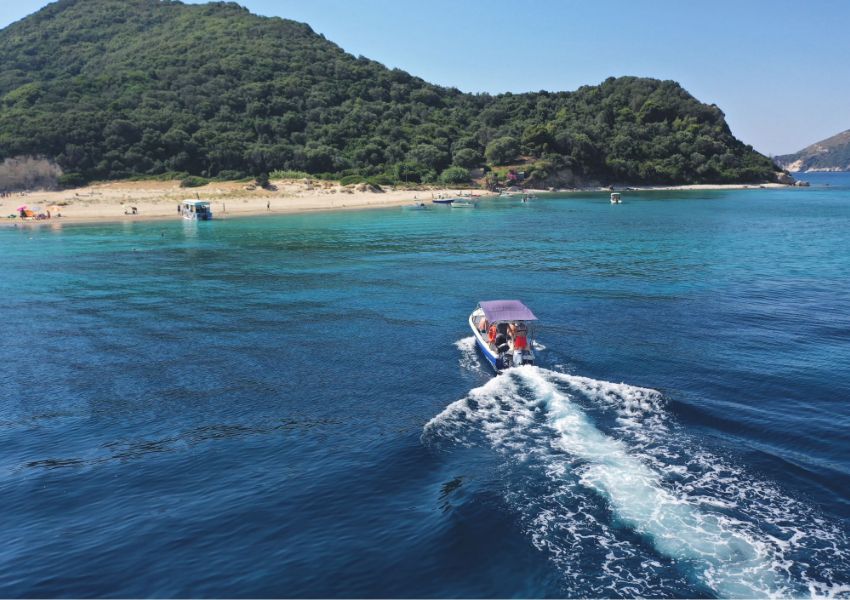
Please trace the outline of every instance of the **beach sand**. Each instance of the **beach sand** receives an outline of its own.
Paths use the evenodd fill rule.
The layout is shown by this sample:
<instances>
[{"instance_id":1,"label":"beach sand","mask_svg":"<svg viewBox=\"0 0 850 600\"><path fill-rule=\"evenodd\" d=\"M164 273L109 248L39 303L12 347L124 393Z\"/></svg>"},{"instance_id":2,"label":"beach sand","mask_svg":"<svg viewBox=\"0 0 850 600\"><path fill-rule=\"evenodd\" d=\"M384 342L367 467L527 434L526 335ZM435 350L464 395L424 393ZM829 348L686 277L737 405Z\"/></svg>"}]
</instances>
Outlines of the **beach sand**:
<instances>
[{"instance_id":1,"label":"beach sand","mask_svg":"<svg viewBox=\"0 0 850 600\"><path fill-rule=\"evenodd\" d=\"M321 181L281 180L271 182L275 189L266 190L244 182L215 182L198 188L181 188L178 181L125 181L102 183L81 188L61 191L35 191L14 194L10 197L0 198L0 214L3 218L16 213L21 204L42 213L51 212L51 221L72 222L124 221L182 218L176 209L183 199L199 199L209 201L215 218L335 210L359 209L400 206L419 201L428 202L439 194L457 196L460 191L445 189L395 189L388 187L379 192L362 185L341 186L335 182ZM486 195L486 191L475 190L471 193ZM29 223L41 223L45 221L25 221ZM18 218L7 222L21 222Z\"/></svg>"},{"instance_id":2,"label":"beach sand","mask_svg":"<svg viewBox=\"0 0 850 600\"><path fill-rule=\"evenodd\" d=\"M181 219L177 209L182 200L198 198L209 201L216 219L241 216L375 208L401 206L418 201L428 202L439 195L456 196L461 193L455 189L395 189L390 186L379 192L362 185L341 186L331 181L279 180L271 182L275 189L266 190L244 182L215 182L198 188L181 188L178 181L124 181L95 184L81 188L61 191L33 191L0 198L0 217L17 214L17 208L24 204L40 213L51 212L50 222L72 223L164 219ZM714 190L788 187L781 184L747 185L704 185L617 187L618 191L667 190ZM607 192L609 188L581 188L556 191L558 193ZM482 190L463 191L490 197L495 194ZM546 193L550 190L527 190L536 193ZM42 223L46 221L26 221L26 223ZM10 224L21 219L7 219Z\"/></svg>"}]
</instances>

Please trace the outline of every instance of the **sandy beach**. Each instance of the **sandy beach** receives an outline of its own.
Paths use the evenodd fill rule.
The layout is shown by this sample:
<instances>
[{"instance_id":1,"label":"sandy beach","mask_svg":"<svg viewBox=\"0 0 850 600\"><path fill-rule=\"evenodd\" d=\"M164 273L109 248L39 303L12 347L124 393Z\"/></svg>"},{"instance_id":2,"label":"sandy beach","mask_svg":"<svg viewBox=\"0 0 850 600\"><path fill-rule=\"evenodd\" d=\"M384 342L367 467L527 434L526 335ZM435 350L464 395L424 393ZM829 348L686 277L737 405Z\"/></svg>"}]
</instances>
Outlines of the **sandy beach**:
<instances>
[{"instance_id":1,"label":"sandy beach","mask_svg":"<svg viewBox=\"0 0 850 600\"><path fill-rule=\"evenodd\" d=\"M37 212L51 215L50 222L74 223L163 219L180 219L177 208L182 200L198 198L210 201L215 218L337 210L363 209L401 206L417 201L430 202L431 198L473 193L483 197L496 195L485 190L429 189L396 189L389 187L379 190L362 184L345 186L330 181L273 180L271 189L263 189L246 182L216 182L196 188L181 188L178 181L124 181L101 183L75 189L59 191L33 191L0 198L0 216L17 215L17 208L24 205ZM781 184L745 185L701 185L618 187L619 191L665 191L750 189L788 187ZM556 193L608 192L610 188L557 189ZM536 193L551 193L551 190L527 190ZM20 219L10 219L8 223L21 223ZM46 222L29 220L25 223L42 223Z\"/></svg>"},{"instance_id":2,"label":"sandy beach","mask_svg":"<svg viewBox=\"0 0 850 600\"><path fill-rule=\"evenodd\" d=\"M199 198L210 202L215 218L335 210L364 209L406 205L418 200L428 202L439 194L451 196L471 193L454 189L394 189L390 187L380 190L364 185L340 186L337 182L322 181L280 180L271 182L273 187L267 190L242 182L217 182L195 188L181 188L178 181L125 181L102 183L81 188L61 191L33 191L0 198L0 214L4 217L17 213L18 207L24 205L37 212L45 214L50 211L51 221L74 222L122 221L182 218L176 209L182 200ZM487 195L486 191L474 190L474 194ZM20 222L20 219L8 219L8 222ZM41 223L45 221L24 221L28 223Z\"/></svg>"}]
</instances>

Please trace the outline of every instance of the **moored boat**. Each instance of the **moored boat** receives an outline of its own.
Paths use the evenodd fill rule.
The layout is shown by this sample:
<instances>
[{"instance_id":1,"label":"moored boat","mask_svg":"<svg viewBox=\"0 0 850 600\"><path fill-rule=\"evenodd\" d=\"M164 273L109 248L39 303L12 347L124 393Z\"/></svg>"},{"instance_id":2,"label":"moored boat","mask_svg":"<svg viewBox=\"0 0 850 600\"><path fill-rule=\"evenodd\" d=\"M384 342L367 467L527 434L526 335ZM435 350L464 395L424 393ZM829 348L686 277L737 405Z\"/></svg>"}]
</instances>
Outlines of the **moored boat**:
<instances>
[{"instance_id":1,"label":"moored boat","mask_svg":"<svg viewBox=\"0 0 850 600\"><path fill-rule=\"evenodd\" d=\"M614 192L610 194L610 202L613 204L618 204L622 203L620 193Z\"/></svg>"},{"instance_id":2,"label":"moored boat","mask_svg":"<svg viewBox=\"0 0 850 600\"><path fill-rule=\"evenodd\" d=\"M457 199L452 202L451 207L454 208L477 208L477 203L468 200L462 199Z\"/></svg>"},{"instance_id":3,"label":"moored boat","mask_svg":"<svg viewBox=\"0 0 850 600\"><path fill-rule=\"evenodd\" d=\"M181 212L184 219L193 220L211 220L213 216L210 205L210 202L198 200L184 200L181 205Z\"/></svg>"},{"instance_id":4,"label":"moored boat","mask_svg":"<svg viewBox=\"0 0 850 600\"><path fill-rule=\"evenodd\" d=\"M532 326L537 319L530 309L518 300L496 300L492 301L481 301L469 317L469 324L473 332L478 347L497 374L508 368L529 364L534 364L535 358L533 351L533 333Z\"/></svg>"}]
</instances>

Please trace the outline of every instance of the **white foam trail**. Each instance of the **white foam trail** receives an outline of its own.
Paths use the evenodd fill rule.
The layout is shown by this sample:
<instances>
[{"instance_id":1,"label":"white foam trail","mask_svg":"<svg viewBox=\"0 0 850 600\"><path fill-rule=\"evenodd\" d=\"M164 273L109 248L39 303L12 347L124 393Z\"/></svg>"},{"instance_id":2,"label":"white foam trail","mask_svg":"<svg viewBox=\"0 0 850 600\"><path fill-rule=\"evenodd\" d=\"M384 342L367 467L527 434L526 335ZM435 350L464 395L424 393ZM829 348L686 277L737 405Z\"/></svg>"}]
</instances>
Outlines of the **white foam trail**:
<instances>
[{"instance_id":1,"label":"white foam trail","mask_svg":"<svg viewBox=\"0 0 850 600\"><path fill-rule=\"evenodd\" d=\"M469 370L479 370L481 365L476 350L476 343L474 335L456 341L454 344L460 351L459 365L463 368Z\"/></svg>"},{"instance_id":2,"label":"white foam trail","mask_svg":"<svg viewBox=\"0 0 850 600\"><path fill-rule=\"evenodd\" d=\"M693 590L693 581L683 578L696 567L700 580L719 596L810 595L820 597L850 597L846 579L850 570L850 543L842 526L819 515L812 505L788 496L775 486L698 445L668 414L664 397L656 390L559 373L533 367L521 367L495 378L445 409L425 426L422 441L475 444L482 434L489 445L507 457L506 500L517 509L534 545L555 561L575 596L653 596L664 590ZM616 525L623 524L650 540L661 556L671 557L662 565ZM478 363L473 336L456 342L458 348ZM598 566L599 578L588 578L585 567L588 557ZM614 511L615 520L609 524L608 509ZM590 414L602 417L598 425L591 420ZM615 417L609 424L604 415Z\"/></svg>"},{"instance_id":3,"label":"white foam trail","mask_svg":"<svg viewBox=\"0 0 850 600\"><path fill-rule=\"evenodd\" d=\"M656 390L619 383L615 383L550 371L546 371L546 377L564 384L574 391L616 412L618 424L623 431L627 432L634 441L648 442L656 436L667 430L665 404L662 395Z\"/></svg>"},{"instance_id":4,"label":"white foam trail","mask_svg":"<svg viewBox=\"0 0 850 600\"><path fill-rule=\"evenodd\" d=\"M542 480L532 475L508 492L508 499L522 512L534 545L547 552L583 595L655 595L659 589L687 589L693 584L681 581L681 565L688 565L715 594L733 597L760 597L799 593L801 583L821 594L844 590L819 579L807 580L805 564L794 574L782 552L800 539L781 528L783 522L795 523L808 515L798 507L784 513L782 507L794 504L763 486L754 494L748 490L754 485L746 473L731 471L717 459L697 450L688 464L670 464L681 455L657 440L672 436L661 395L655 390L588 379L525 366L496 377L449 406L425 425L422 440L448 439L456 443L473 444L475 435L482 433L491 446L512 459L512 463L544 474ZM592 405L616 412L618 428L632 444L603 433L572 398L557 387L558 383L592 401ZM644 536L671 564L660 565L603 518L594 496L605 500L619 522ZM604 554L598 567L604 576L592 583L578 565L591 549ZM831 541L814 550L820 558L841 550L841 537L830 534ZM766 523L774 524L779 540L760 530ZM745 513L747 522L729 515L731 508ZM712 466L723 471L723 475L711 473ZM752 502L740 502L749 492Z\"/></svg>"},{"instance_id":5,"label":"white foam trail","mask_svg":"<svg viewBox=\"0 0 850 600\"><path fill-rule=\"evenodd\" d=\"M660 475L628 453L625 444L604 434L593 425L581 409L562 393L535 367L524 367L514 371L547 406L549 423L559 434L554 443L560 449L587 462L581 473L581 482L607 498L618 519L649 538L659 552L676 560L686 560L700 565L705 582L723 596L744 597L762 596L775 593L775 575L771 568L768 547L735 532L731 519L701 513L694 505L664 489ZM651 390L632 388L636 394L625 394L638 406L651 395ZM611 397L605 388L617 384L603 384L593 388L594 394L606 400ZM575 382L586 385L589 379Z\"/></svg>"}]
</instances>

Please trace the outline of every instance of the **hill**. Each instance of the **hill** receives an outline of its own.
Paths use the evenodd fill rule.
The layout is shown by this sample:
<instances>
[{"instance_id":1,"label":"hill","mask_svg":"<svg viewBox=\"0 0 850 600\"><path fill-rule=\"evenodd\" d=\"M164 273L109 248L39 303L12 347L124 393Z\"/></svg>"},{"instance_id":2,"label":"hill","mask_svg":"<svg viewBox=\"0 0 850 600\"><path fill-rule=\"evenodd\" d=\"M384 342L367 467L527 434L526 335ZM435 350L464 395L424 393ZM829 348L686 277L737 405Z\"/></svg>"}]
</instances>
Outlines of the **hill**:
<instances>
[{"instance_id":1,"label":"hill","mask_svg":"<svg viewBox=\"0 0 850 600\"><path fill-rule=\"evenodd\" d=\"M807 171L850 171L850 129L811 145L796 153L775 157L775 161L784 168L792 172Z\"/></svg>"},{"instance_id":2,"label":"hill","mask_svg":"<svg viewBox=\"0 0 850 600\"><path fill-rule=\"evenodd\" d=\"M348 54L304 24L278 18L258 17L232 2L189 5L167 0L60 0L0 31L0 159L19 156L43 156L56 160L72 181L169 174L233 178L281 169L333 176L360 176L386 180L459 182L468 178L468 169L523 161L532 184L562 185L591 180L624 183L731 183L775 180L774 163L733 137L719 108L699 102L675 82L633 77L614 78L570 92L472 94L434 85L398 69Z\"/></svg>"}]
</instances>

